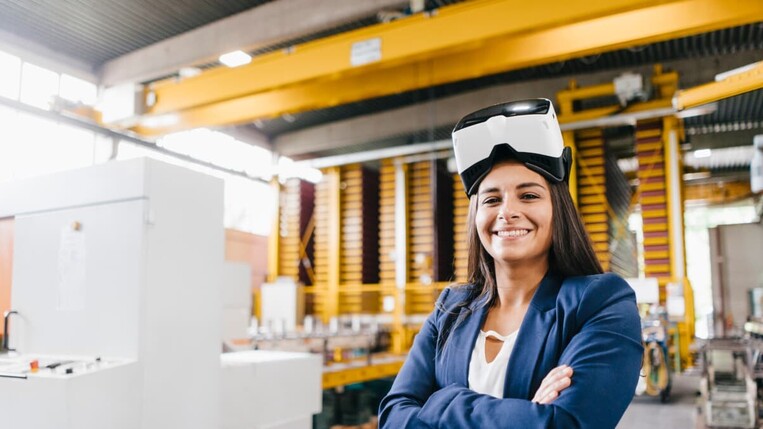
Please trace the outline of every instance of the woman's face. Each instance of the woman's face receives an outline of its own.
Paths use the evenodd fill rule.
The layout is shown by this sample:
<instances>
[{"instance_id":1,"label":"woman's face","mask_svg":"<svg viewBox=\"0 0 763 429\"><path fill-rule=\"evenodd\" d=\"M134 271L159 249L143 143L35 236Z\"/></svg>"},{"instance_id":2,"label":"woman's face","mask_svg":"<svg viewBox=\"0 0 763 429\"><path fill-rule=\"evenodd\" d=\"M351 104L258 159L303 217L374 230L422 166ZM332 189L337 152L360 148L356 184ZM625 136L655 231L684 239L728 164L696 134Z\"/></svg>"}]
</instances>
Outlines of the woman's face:
<instances>
[{"instance_id":1,"label":"woman's face","mask_svg":"<svg viewBox=\"0 0 763 429\"><path fill-rule=\"evenodd\" d=\"M546 261L552 242L552 205L549 187L545 179L522 164L516 161L497 164L480 183L477 195L476 227L481 243L497 264L502 262L509 264Z\"/></svg>"}]
</instances>

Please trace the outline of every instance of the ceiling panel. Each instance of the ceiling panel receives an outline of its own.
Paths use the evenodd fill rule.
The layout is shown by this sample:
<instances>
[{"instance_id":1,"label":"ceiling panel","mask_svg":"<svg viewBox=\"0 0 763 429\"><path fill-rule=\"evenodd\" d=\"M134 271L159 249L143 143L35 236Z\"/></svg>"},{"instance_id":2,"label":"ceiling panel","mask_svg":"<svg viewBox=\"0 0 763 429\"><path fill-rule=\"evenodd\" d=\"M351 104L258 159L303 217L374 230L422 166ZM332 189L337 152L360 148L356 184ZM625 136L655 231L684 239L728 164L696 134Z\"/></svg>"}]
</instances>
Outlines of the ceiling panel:
<instances>
[{"instance_id":1,"label":"ceiling panel","mask_svg":"<svg viewBox=\"0 0 763 429\"><path fill-rule=\"evenodd\" d=\"M49 48L70 57L81 60L95 67L109 60L135 50L223 18L266 3L271 0L163 0L159 1L135 0L0 0L0 29Z\"/></svg>"}]
</instances>

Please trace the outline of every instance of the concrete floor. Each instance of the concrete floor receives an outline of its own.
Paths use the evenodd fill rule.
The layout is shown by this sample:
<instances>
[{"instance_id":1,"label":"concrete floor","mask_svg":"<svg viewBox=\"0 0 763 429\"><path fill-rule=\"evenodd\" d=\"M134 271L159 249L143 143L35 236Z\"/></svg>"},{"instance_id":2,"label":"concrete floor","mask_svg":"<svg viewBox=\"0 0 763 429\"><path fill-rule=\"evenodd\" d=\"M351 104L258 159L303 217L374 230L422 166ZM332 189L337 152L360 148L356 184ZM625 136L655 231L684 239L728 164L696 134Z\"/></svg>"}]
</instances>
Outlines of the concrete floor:
<instances>
[{"instance_id":1,"label":"concrete floor","mask_svg":"<svg viewBox=\"0 0 763 429\"><path fill-rule=\"evenodd\" d=\"M692 429L705 427L697 418L696 394L699 383L699 376L676 375L673 381L673 387L668 403L662 404L658 397L641 396L635 397L616 429L680 429L687 428Z\"/></svg>"}]
</instances>

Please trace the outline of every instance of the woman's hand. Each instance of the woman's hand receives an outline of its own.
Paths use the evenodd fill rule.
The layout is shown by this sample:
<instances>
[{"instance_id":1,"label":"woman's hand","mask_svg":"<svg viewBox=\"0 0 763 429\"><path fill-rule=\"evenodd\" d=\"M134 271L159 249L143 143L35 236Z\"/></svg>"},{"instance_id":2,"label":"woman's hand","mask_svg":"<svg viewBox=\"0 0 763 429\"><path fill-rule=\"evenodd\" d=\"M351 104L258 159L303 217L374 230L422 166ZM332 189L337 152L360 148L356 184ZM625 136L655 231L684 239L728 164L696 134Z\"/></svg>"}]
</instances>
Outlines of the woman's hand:
<instances>
[{"instance_id":1,"label":"woman's hand","mask_svg":"<svg viewBox=\"0 0 763 429\"><path fill-rule=\"evenodd\" d=\"M564 364L553 369L543 380L532 401L533 403L544 404L549 404L555 400L559 395L559 393L571 385L571 379L573 372L572 368Z\"/></svg>"}]
</instances>

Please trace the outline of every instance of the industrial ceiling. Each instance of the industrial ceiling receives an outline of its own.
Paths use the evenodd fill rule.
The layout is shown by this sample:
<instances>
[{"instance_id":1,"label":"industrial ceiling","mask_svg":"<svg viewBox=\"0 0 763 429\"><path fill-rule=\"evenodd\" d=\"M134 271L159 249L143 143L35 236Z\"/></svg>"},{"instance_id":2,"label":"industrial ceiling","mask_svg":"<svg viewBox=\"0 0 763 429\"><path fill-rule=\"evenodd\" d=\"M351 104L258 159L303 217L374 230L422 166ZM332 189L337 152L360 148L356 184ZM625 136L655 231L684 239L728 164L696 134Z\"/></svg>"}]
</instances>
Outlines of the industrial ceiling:
<instances>
[{"instance_id":1,"label":"industrial ceiling","mask_svg":"<svg viewBox=\"0 0 763 429\"><path fill-rule=\"evenodd\" d=\"M293 31L281 29L277 37L265 37L243 48L255 56L295 47L304 43L406 17L415 2L395 0L371 0L364 2L337 1L308 3L303 0L241 0L220 2L205 0L168 0L157 3L144 0L121 2L110 0L0 0L0 36L5 33L26 39L83 63L106 85L130 78L137 83L146 83L176 76L180 68L170 65L128 76L120 72L130 55L138 59L144 52L147 63L164 49L170 57L172 43L192 33L208 39L220 38L220 30L211 31L217 23L233 23L237 17L262 11L283 21L282 26L295 26ZM560 82L574 77L578 79L633 69L642 71L657 63L667 63L686 68L678 72L702 74L694 64L738 65L760 60L763 49L763 21L757 21L585 56L502 72L344 103L256 120L242 126L289 155L298 158L332 155L373 148L447 138L454 121L442 118L422 121L418 129L409 129L330 146L288 150L290 139L296 136L310 137L309 131L328 127L338 123L350 123L354 118L373 117L417 106L435 112L438 103L468 94L524 83ZM719 101L713 114L686 119L687 134L703 147L729 146L729 142L763 130L762 92L758 90ZM219 66L209 53L201 53L192 61L183 58L184 65L208 70ZM472 1L428 0L422 5L427 14L437 14L438 9ZM231 32L250 32L254 40L261 27L231 27ZM739 7L736 0L725 3L730 8ZM358 9L344 14L338 12L350 7ZM666 2L643 1L644 6ZM309 20L299 13L312 13ZM300 11L308 5L316 9Z\"/></svg>"}]
</instances>

